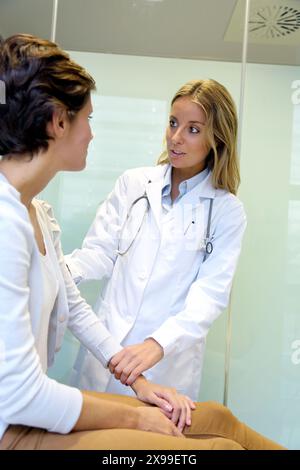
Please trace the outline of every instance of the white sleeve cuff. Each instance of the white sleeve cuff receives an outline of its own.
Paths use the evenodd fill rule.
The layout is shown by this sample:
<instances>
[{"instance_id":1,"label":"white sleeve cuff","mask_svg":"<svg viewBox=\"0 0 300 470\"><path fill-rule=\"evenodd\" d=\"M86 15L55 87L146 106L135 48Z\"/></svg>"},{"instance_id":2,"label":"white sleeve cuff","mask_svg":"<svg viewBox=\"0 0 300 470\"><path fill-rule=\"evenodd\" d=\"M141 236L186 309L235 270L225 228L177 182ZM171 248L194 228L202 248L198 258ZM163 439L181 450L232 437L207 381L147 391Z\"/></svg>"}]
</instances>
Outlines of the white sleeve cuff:
<instances>
[{"instance_id":1,"label":"white sleeve cuff","mask_svg":"<svg viewBox=\"0 0 300 470\"><path fill-rule=\"evenodd\" d=\"M68 387L61 385L67 389L68 397L65 393L57 394L58 401L56 404L58 409L62 409L65 408L63 413L60 417L58 422L50 429L48 431L62 434L66 434L71 432L79 418L81 412L83 401L83 397L82 393L77 389L72 387Z\"/></svg>"},{"instance_id":2,"label":"white sleeve cuff","mask_svg":"<svg viewBox=\"0 0 300 470\"><path fill-rule=\"evenodd\" d=\"M164 330L162 325L155 333L154 333L148 336L152 338L160 344L164 351L164 356L166 356L172 352L176 349L176 345L172 340L169 333L165 335Z\"/></svg>"},{"instance_id":3,"label":"white sleeve cuff","mask_svg":"<svg viewBox=\"0 0 300 470\"><path fill-rule=\"evenodd\" d=\"M77 263L74 262L71 255L65 255L64 257L67 268L71 275L76 285L79 285L80 283L83 279L83 274L79 268L78 267Z\"/></svg>"},{"instance_id":4,"label":"white sleeve cuff","mask_svg":"<svg viewBox=\"0 0 300 470\"><path fill-rule=\"evenodd\" d=\"M97 356L103 365L104 367L108 368L109 363L112 357L123 349L121 345L112 337L109 337L101 343L97 348L97 353L96 351Z\"/></svg>"},{"instance_id":5,"label":"white sleeve cuff","mask_svg":"<svg viewBox=\"0 0 300 470\"><path fill-rule=\"evenodd\" d=\"M108 368L109 363L112 357L117 353L123 349L119 342L107 331L101 322L102 321L98 320L86 330L80 339L81 343L100 361L104 368ZM101 338L101 341L98 339Z\"/></svg>"}]
</instances>

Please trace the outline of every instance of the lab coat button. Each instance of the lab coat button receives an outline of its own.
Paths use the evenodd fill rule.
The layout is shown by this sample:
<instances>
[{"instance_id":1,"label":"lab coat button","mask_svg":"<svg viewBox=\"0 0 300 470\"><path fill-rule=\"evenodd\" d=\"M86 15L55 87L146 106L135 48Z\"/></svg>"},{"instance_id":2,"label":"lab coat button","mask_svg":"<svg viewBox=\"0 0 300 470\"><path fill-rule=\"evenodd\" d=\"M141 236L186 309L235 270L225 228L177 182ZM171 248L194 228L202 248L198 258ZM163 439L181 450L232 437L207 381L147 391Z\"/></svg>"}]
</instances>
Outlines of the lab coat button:
<instances>
[{"instance_id":1,"label":"lab coat button","mask_svg":"<svg viewBox=\"0 0 300 470\"><path fill-rule=\"evenodd\" d=\"M60 323L61 322L64 322L65 320L65 316L61 315L59 318Z\"/></svg>"},{"instance_id":2,"label":"lab coat button","mask_svg":"<svg viewBox=\"0 0 300 470\"><path fill-rule=\"evenodd\" d=\"M139 277L140 280L144 281L147 277L147 273L145 272L141 272L138 277Z\"/></svg>"}]
</instances>

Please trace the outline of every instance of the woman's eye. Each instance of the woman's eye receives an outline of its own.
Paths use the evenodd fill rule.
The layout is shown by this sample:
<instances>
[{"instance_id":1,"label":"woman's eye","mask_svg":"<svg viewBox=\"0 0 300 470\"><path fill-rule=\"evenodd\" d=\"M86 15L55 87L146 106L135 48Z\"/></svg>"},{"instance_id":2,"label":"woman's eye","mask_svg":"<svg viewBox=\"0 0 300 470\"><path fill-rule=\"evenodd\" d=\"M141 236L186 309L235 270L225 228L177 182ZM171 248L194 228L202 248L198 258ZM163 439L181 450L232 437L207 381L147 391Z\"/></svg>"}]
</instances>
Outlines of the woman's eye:
<instances>
[{"instance_id":1,"label":"woman's eye","mask_svg":"<svg viewBox=\"0 0 300 470\"><path fill-rule=\"evenodd\" d=\"M170 118L169 125L170 123L170 127L175 127L176 125L176 124L175 120L171 119Z\"/></svg>"},{"instance_id":2,"label":"woman's eye","mask_svg":"<svg viewBox=\"0 0 300 470\"><path fill-rule=\"evenodd\" d=\"M93 118L92 114L91 116L90 114L88 117L88 120L92 120Z\"/></svg>"},{"instance_id":3,"label":"woman's eye","mask_svg":"<svg viewBox=\"0 0 300 470\"><path fill-rule=\"evenodd\" d=\"M193 127L190 127L191 134L192 133L199 133L200 132L198 128L197 130L197 128L192 126Z\"/></svg>"}]
</instances>

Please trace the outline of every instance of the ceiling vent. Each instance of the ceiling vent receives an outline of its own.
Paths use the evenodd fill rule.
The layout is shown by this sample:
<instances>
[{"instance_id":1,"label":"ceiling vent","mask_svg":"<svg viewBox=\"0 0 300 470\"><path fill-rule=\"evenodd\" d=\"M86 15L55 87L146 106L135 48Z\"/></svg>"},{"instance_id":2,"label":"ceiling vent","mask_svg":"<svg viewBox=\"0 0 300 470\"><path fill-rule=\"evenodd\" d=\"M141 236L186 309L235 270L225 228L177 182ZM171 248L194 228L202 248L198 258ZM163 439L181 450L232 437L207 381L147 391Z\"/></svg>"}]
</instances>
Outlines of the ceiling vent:
<instances>
[{"instance_id":1,"label":"ceiling vent","mask_svg":"<svg viewBox=\"0 0 300 470\"><path fill-rule=\"evenodd\" d=\"M255 12L251 12L249 23L249 35L269 39L284 37L297 31L300 29L300 4L299 6L299 10L288 6L272 4L261 8Z\"/></svg>"},{"instance_id":2,"label":"ceiling vent","mask_svg":"<svg viewBox=\"0 0 300 470\"><path fill-rule=\"evenodd\" d=\"M266 44L291 45L300 46L300 0L251 0L250 4L249 27L249 43ZM224 41L241 42L243 37L243 30L245 10L245 4L244 0L238 0L232 16L227 30L224 37Z\"/></svg>"}]
</instances>

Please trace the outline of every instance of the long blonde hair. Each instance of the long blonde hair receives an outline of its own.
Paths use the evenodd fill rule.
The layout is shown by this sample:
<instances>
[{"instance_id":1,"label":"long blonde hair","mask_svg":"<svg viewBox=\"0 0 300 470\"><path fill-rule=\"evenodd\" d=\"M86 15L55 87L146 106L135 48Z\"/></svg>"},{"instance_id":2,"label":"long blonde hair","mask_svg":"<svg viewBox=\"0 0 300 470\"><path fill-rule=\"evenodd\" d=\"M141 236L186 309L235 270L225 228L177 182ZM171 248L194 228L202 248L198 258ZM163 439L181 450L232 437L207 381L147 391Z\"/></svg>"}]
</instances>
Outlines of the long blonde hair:
<instances>
[{"instance_id":1,"label":"long blonde hair","mask_svg":"<svg viewBox=\"0 0 300 470\"><path fill-rule=\"evenodd\" d=\"M200 105L205 113L207 121L206 126L206 132L208 143L210 150L207 156L207 164L212 172L212 181L215 188L225 189L236 195L240 180L239 165L237 153L237 134L238 124L236 108L233 99L225 87L216 81L211 79L189 81L179 89L172 100L171 106L179 97L190 96L193 102ZM159 157L158 164L162 164L169 163L168 154L166 150Z\"/></svg>"}]
</instances>

